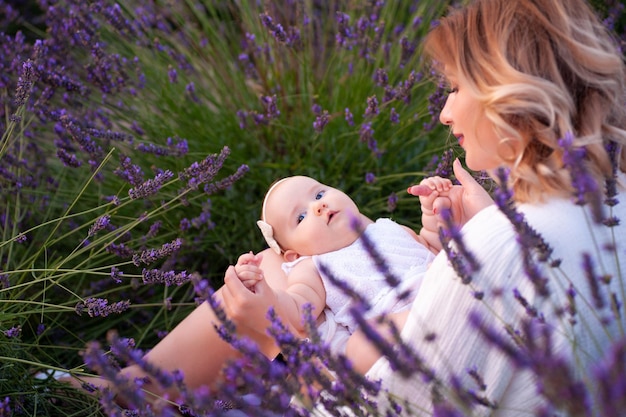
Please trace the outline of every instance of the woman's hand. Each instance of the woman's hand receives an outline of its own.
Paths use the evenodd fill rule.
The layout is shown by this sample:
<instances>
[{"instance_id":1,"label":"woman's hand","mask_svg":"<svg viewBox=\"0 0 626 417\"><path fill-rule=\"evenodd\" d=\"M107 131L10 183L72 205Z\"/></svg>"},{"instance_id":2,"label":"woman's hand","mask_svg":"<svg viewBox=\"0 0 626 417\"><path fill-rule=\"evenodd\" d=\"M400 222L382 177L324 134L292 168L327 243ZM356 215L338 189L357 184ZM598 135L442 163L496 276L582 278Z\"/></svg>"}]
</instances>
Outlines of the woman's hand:
<instances>
[{"instance_id":1,"label":"woman's hand","mask_svg":"<svg viewBox=\"0 0 626 417\"><path fill-rule=\"evenodd\" d=\"M495 203L484 188L462 167L460 162L457 158L453 164L453 168L455 176L461 185L453 187L445 198L434 202L434 211L440 218L443 209L450 209L453 223L461 227L476 214L485 208Z\"/></svg>"},{"instance_id":2,"label":"woman's hand","mask_svg":"<svg viewBox=\"0 0 626 417\"><path fill-rule=\"evenodd\" d=\"M239 277L234 266L229 266L225 274L222 290L222 295L224 310L227 315L235 324L241 333L249 333L250 331L263 334L270 323L267 317L268 310L272 307L276 305L276 295L265 279L257 280L254 286L254 292L249 290Z\"/></svg>"},{"instance_id":3,"label":"woman's hand","mask_svg":"<svg viewBox=\"0 0 626 417\"><path fill-rule=\"evenodd\" d=\"M439 241L439 228L446 227L441 214L445 210L449 210L454 224L461 227L478 212L494 203L486 191L461 165L458 159L453 162L454 174L461 185L455 185L451 187L427 187L424 181L418 186L411 187L407 190L413 195L419 196L422 209L422 229L419 234L432 245L441 249L441 245Z\"/></svg>"}]
</instances>

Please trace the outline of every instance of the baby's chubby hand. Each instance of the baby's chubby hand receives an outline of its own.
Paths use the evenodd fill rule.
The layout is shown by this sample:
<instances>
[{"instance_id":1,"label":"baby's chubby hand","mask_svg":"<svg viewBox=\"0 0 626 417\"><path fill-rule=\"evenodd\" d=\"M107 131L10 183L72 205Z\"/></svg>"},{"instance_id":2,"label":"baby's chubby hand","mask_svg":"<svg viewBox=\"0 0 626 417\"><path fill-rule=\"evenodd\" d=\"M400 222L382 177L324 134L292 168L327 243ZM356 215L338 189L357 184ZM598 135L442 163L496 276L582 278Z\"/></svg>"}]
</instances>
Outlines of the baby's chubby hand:
<instances>
[{"instance_id":1,"label":"baby's chubby hand","mask_svg":"<svg viewBox=\"0 0 626 417\"><path fill-rule=\"evenodd\" d=\"M259 267L262 259L262 254L254 254L251 250L251 252L243 254L239 257L236 265L235 266L235 272L240 280L250 291L255 292L254 288L256 283L264 279L263 270Z\"/></svg>"}]
</instances>

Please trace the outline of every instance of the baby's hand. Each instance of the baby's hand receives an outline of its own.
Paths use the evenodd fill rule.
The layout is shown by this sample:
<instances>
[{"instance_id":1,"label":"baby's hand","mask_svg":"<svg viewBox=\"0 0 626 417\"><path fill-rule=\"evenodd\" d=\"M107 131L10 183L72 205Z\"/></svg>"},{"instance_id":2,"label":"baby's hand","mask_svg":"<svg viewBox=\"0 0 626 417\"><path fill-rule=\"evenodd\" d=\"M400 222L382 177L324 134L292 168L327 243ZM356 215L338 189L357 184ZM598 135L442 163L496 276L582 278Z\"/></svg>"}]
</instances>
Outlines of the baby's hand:
<instances>
[{"instance_id":1,"label":"baby's hand","mask_svg":"<svg viewBox=\"0 0 626 417\"><path fill-rule=\"evenodd\" d=\"M419 197L421 206L422 218L422 228L419 234L427 243L429 247L436 252L441 249L441 244L439 238L439 233L440 221L437 211L445 208L449 208L451 204L450 200L448 196L453 187L452 182L448 179L435 176L423 179L420 184L408 188L408 193Z\"/></svg>"},{"instance_id":2,"label":"baby's hand","mask_svg":"<svg viewBox=\"0 0 626 417\"><path fill-rule=\"evenodd\" d=\"M452 188L453 184L449 179L436 176L424 178L420 183L420 185L415 185L408 188L407 191L410 194L421 197L426 197L430 196L433 191L437 191L439 194L444 193L448 191Z\"/></svg>"},{"instance_id":3,"label":"baby's hand","mask_svg":"<svg viewBox=\"0 0 626 417\"><path fill-rule=\"evenodd\" d=\"M255 292L254 288L257 282L264 279L263 270L259 267L263 256L260 254L255 255L251 251L240 256L236 265L235 266L235 272L240 280L250 291Z\"/></svg>"}]
</instances>

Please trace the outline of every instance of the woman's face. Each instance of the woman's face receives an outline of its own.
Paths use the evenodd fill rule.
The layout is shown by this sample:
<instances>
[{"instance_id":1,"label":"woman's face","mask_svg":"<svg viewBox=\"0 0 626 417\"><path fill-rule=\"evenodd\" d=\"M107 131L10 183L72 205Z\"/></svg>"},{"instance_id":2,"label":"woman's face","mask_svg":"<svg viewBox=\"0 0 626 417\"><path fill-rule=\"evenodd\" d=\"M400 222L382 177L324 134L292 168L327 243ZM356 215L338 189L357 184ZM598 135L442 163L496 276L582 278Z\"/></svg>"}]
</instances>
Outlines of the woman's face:
<instances>
[{"instance_id":1,"label":"woman's face","mask_svg":"<svg viewBox=\"0 0 626 417\"><path fill-rule=\"evenodd\" d=\"M495 130L494 124L486 117L484 107L475 97L468 86L454 75L444 73L450 84L450 92L440 116L441 123L450 127L452 133L466 153L465 161L469 168L476 171L483 170L492 170L503 164L503 160L498 155L498 146L500 139Z\"/></svg>"}]
</instances>

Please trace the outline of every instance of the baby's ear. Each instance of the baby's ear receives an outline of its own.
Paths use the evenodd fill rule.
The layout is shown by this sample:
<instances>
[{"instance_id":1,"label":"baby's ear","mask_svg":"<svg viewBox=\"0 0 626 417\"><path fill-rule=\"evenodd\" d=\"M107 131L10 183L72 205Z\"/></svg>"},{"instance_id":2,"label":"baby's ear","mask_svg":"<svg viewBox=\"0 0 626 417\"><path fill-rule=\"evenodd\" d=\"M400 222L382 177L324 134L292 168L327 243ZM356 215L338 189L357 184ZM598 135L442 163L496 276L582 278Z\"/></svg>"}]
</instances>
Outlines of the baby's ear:
<instances>
[{"instance_id":1,"label":"baby's ear","mask_svg":"<svg viewBox=\"0 0 626 417\"><path fill-rule=\"evenodd\" d=\"M288 262L292 262L299 258L300 256L296 251L289 249L290 250L286 250L283 256L284 260Z\"/></svg>"}]
</instances>

